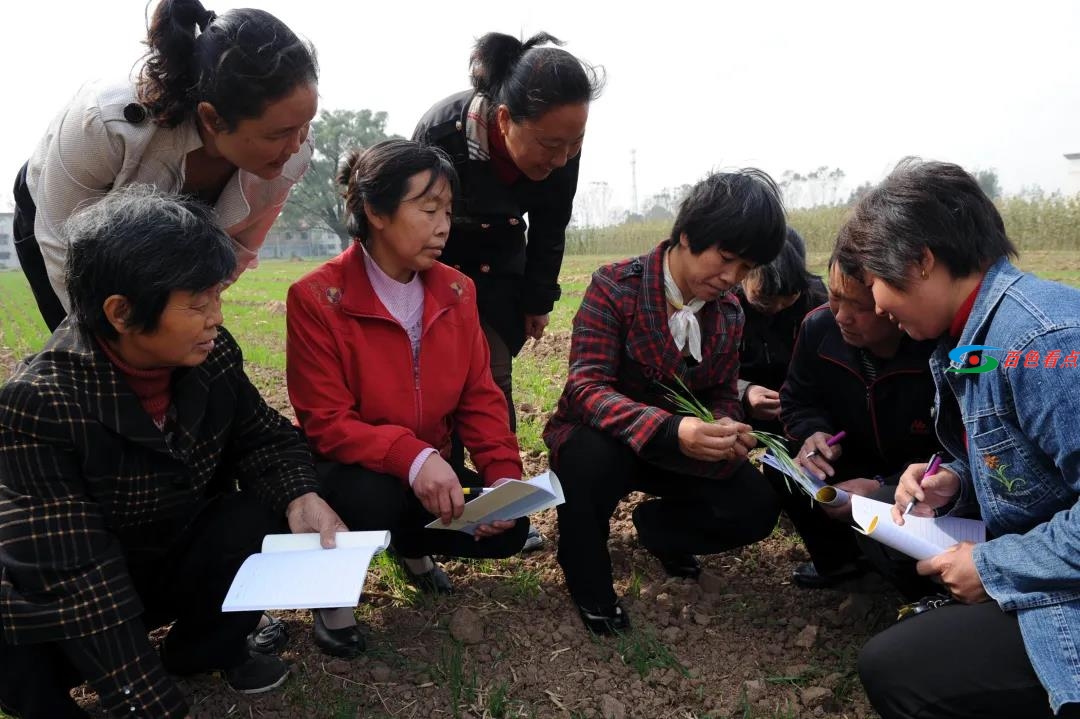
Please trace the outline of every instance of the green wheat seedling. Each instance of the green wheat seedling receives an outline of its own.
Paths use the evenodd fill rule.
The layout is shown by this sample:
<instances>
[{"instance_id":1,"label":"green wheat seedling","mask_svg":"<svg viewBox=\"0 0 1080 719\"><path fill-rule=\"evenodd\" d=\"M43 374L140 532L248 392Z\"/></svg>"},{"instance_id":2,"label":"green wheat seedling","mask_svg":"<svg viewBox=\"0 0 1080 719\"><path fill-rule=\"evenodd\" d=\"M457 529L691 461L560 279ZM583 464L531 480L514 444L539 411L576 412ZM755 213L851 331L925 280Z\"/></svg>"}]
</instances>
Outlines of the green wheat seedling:
<instances>
[{"instance_id":1,"label":"green wheat seedling","mask_svg":"<svg viewBox=\"0 0 1080 719\"><path fill-rule=\"evenodd\" d=\"M672 388L661 383L660 386L665 390L667 399L675 406L680 414L696 417L705 422L715 422L716 418L709 408L702 404L679 377L673 377L678 388ZM803 470L795 462L788 451L784 438L765 431L753 430L750 434L776 458L777 462L796 476L803 476ZM785 474L784 479L791 491L798 489L791 478Z\"/></svg>"}]
</instances>

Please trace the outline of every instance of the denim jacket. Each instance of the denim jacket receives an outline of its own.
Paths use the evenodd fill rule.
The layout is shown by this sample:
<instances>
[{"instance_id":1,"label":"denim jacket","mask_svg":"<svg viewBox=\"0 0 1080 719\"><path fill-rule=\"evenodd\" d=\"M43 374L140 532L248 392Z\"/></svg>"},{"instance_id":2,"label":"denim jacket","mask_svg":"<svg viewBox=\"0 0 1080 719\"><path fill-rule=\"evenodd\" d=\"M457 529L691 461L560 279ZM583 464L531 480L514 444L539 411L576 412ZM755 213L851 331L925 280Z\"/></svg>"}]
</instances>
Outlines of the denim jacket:
<instances>
[{"instance_id":1,"label":"denim jacket","mask_svg":"<svg viewBox=\"0 0 1080 719\"><path fill-rule=\"evenodd\" d=\"M974 562L987 593L1006 611L1016 611L1027 652L1056 712L1062 704L1080 702L1080 430L1080 368L1062 366L1065 357L1080 347L1080 291L1021 272L1003 258L988 270L957 345L985 345L1002 349L984 351L981 366L991 357L1002 364L979 374L947 371L970 366L948 360L953 339L943 340L930 360L937 391L936 428L944 446L957 460L948 466L962 479L958 509L976 499L992 539L974 548ZM1019 352L1019 366L1008 367L1008 352ZM948 391L959 401L941 401ZM967 433L967 447L963 447L962 430Z\"/></svg>"}]
</instances>

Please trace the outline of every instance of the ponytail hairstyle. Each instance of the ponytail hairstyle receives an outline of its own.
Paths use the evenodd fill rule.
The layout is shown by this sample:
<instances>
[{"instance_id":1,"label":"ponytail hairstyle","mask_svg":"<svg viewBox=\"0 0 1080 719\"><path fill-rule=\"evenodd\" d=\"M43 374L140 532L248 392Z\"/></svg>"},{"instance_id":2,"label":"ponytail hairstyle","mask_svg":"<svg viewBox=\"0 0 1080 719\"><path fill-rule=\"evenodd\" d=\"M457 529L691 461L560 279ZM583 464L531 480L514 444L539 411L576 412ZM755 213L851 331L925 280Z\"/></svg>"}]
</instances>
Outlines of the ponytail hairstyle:
<instances>
[{"instance_id":1,"label":"ponytail hairstyle","mask_svg":"<svg viewBox=\"0 0 1080 719\"><path fill-rule=\"evenodd\" d=\"M547 33L540 32L523 42L509 35L491 32L478 39L470 57L470 77L473 88L491 101L491 114L500 106L505 104L513 121L536 120L555 107L571 104L588 104L600 95L604 84L603 70L586 63L559 47L541 46L549 43L558 46L564 43Z\"/></svg>"},{"instance_id":2,"label":"ponytail hairstyle","mask_svg":"<svg viewBox=\"0 0 1080 719\"><path fill-rule=\"evenodd\" d=\"M414 141L397 139L380 142L364 150L353 150L342 165L337 178L339 184L345 187L346 228L352 238L367 246L370 239L366 208L377 214L391 216L397 211L407 192L410 178L419 173L426 171L430 173L427 184L419 194L424 195L442 178L448 182L454 195L458 193L459 181L451 159L441 148L431 145L422 145Z\"/></svg>"},{"instance_id":3,"label":"ponytail hairstyle","mask_svg":"<svg viewBox=\"0 0 1080 719\"><path fill-rule=\"evenodd\" d=\"M318 82L318 67L314 47L297 37L284 23L265 11L254 9L234 9L219 15L205 9L199 0L161 0L151 20L145 45L149 48L137 84L138 98L158 125L173 128L193 116L200 101L210 103L231 132L240 120L259 116L267 104L287 95L299 85Z\"/></svg>"}]
</instances>

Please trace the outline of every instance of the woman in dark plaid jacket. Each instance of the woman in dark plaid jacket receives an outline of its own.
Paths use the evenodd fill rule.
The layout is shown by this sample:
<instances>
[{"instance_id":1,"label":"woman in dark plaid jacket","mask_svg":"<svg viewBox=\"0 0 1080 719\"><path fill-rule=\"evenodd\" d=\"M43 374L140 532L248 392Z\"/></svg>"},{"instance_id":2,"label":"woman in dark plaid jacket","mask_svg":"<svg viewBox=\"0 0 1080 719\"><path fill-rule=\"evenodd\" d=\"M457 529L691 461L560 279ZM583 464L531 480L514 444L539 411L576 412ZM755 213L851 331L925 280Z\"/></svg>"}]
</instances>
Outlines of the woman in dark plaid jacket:
<instances>
[{"instance_id":1,"label":"woman in dark plaid jacket","mask_svg":"<svg viewBox=\"0 0 1080 719\"><path fill-rule=\"evenodd\" d=\"M321 531L327 547L343 523L316 493L317 481L307 445L284 417L268 407L244 373L240 348L221 325L220 283L232 273L236 260L227 234L216 226L212 208L192 200L170 199L141 185L116 190L69 221L65 233L72 245L67 274L73 309L39 353L27 359L0 390L0 710L24 719L86 717L68 693L72 686L88 681L110 716L170 718L188 715L186 699L170 675L220 670L235 690L251 694L280 685L289 672L280 657L250 653L246 638L260 620L261 612L222 613L221 605L235 572L268 533ZM146 636L148 630L175 620L158 654Z\"/></svg>"},{"instance_id":2,"label":"woman in dark plaid jacket","mask_svg":"<svg viewBox=\"0 0 1080 719\"><path fill-rule=\"evenodd\" d=\"M770 534L779 514L777 500L766 480L744 460L755 441L744 423L737 388L743 314L732 290L752 267L773 260L785 240L786 223L778 189L768 175L756 170L714 174L694 187L680 209L669 239L646 255L603 267L594 274L573 324L568 378L556 411L545 430L551 465L562 480L567 502L558 508L560 541L558 555L571 594L588 629L598 634L627 629L630 622L615 594L607 544L610 518L621 498L635 489L655 496L637 507L632 516L641 541L672 576L695 577L701 572L695 554L715 553L754 542ZM679 415L665 395L668 387L677 387L676 377L713 411L716 423Z\"/></svg>"}]
</instances>

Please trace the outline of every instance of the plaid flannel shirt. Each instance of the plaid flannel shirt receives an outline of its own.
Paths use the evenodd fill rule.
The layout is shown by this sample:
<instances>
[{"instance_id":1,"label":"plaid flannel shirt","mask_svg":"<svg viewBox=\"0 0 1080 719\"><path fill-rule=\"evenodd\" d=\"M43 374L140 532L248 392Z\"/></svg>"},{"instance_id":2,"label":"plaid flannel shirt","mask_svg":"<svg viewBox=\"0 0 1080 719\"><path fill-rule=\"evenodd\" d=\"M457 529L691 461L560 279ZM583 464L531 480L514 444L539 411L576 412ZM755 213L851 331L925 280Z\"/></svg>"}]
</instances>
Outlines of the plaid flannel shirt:
<instances>
[{"instance_id":1,"label":"plaid flannel shirt","mask_svg":"<svg viewBox=\"0 0 1080 719\"><path fill-rule=\"evenodd\" d=\"M737 298L730 292L707 304L697 313L702 330L702 363L688 362L676 346L669 329L662 266L664 243L649 253L597 269L574 318L568 377L556 410L545 429L544 439L556 462L558 450L577 426L589 426L614 436L640 454L675 410L661 384L674 388L677 375L716 416L741 420L743 415L737 387L739 364L738 350L743 324L743 314ZM701 476L723 476L730 474L734 463L697 461L680 455L659 459L651 455L648 460L665 468Z\"/></svg>"},{"instance_id":2,"label":"plaid flannel shirt","mask_svg":"<svg viewBox=\"0 0 1080 719\"><path fill-rule=\"evenodd\" d=\"M176 370L173 380L174 429L168 436L157 428L131 389L94 340L85 337L67 320L57 329L42 352L26 360L0 390L0 626L9 644L56 642L98 692L106 709L133 717L184 716L184 701L141 629L143 607L127 572L126 554L168 546L207 497L239 486L282 514L290 500L318 488L308 446L284 417L268 407L243 372L243 359L236 341L222 328L214 350L200 366Z\"/></svg>"}]
</instances>

